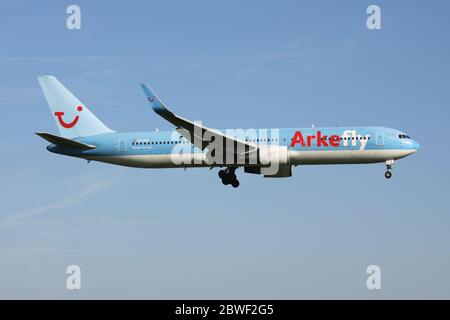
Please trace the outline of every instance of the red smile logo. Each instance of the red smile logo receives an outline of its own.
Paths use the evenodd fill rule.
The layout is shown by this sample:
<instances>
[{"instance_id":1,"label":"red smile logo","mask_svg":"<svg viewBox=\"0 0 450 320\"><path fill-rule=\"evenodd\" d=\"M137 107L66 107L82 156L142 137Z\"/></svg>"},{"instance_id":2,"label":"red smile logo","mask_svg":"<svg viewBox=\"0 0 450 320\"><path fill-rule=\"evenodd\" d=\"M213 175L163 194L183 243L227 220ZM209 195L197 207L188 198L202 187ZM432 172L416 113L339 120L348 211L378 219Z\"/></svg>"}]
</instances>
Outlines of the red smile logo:
<instances>
[{"instance_id":1,"label":"red smile logo","mask_svg":"<svg viewBox=\"0 0 450 320\"><path fill-rule=\"evenodd\" d=\"M62 117L64 114L64 112L54 112L55 116L57 116L58 120L62 127L67 128L71 128L75 126L79 119L79 116L77 115L72 122L68 123L65 122L62 118ZM83 108L82 106L78 106L77 109L78 112L80 112L84 109Z\"/></svg>"}]
</instances>

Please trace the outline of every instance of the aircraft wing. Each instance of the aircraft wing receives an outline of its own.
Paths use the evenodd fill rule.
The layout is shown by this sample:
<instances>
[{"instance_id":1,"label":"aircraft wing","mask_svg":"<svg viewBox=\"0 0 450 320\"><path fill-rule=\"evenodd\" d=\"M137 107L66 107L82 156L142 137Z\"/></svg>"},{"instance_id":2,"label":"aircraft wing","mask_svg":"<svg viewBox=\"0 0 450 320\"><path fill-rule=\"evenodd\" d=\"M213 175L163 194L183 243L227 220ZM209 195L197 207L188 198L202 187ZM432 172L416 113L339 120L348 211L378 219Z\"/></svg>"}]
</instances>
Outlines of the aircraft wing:
<instances>
[{"instance_id":1,"label":"aircraft wing","mask_svg":"<svg viewBox=\"0 0 450 320\"><path fill-rule=\"evenodd\" d=\"M258 149L257 145L253 143L234 137L225 134L218 130L206 127L199 123L197 123L179 116L175 114L164 106L164 105L157 96L153 93L149 87L144 84L140 84L153 110L163 118L174 125L179 133L197 147L203 150L214 141L218 139L222 139L224 148L224 151L230 148L241 151L242 150L241 154L254 152Z\"/></svg>"}]
</instances>

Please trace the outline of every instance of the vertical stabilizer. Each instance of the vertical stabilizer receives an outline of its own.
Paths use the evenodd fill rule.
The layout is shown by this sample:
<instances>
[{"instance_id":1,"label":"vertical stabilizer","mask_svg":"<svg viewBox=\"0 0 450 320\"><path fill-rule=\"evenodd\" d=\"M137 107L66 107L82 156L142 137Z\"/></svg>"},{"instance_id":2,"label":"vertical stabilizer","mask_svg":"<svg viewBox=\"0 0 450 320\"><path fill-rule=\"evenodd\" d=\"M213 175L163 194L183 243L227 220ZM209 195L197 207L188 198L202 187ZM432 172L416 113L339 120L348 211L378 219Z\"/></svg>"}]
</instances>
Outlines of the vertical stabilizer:
<instances>
[{"instance_id":1,"label":"vertical stabilizer","mask_svg":"<svg viewBox=\"0 0 450 320\"><path fill-rule=\"evenodd\" d=\"M61 136L66 138L73 139L73 138L93 135L114 132L106 126L82 103L60 82L54 76L40 76L38 79L43 92L56 123L58 129Z\"/></svg>"}]
</instances>

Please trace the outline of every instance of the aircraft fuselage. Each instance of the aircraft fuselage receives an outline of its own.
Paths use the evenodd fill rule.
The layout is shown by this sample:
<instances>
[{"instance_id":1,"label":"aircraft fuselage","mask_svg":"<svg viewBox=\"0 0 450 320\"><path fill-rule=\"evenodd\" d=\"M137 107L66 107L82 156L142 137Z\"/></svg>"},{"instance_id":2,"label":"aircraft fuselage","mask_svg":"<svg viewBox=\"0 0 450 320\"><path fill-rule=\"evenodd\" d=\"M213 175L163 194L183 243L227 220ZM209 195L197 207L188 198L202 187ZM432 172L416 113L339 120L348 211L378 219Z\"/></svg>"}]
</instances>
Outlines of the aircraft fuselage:
<instances>
[{"instance_id":1,"label":"aircraft fuselage","mask_svg":"<svg viewBox=\"0 0 450 320\"><path fill-rule=\"evenodd\" d=\"M418 143L409 138L401 138L404 134L400 131L393 129L381 127L328 127L324 128L299 128L277 129L235 130L238 134L233 136L260 146L287 146L289 165L375 163L399 159L416 152L419 147ZM241 163L209 163L205 160L206 150L200 150L175 131L170 131L110 133L78 138L73 140L97 147L91 150L83 150L50 145L47 150L60 154L125 166L145 168L204 167L246 166Z\"/></svg>"}]
</instances>

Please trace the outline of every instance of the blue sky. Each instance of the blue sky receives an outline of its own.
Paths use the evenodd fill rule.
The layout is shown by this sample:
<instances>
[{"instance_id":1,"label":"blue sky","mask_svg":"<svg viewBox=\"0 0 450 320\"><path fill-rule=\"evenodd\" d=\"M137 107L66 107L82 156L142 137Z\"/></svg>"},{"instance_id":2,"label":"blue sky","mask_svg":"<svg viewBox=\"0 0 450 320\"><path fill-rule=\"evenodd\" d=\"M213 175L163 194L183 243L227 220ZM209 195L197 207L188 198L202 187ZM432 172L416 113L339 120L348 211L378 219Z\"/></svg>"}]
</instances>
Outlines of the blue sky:
<instances>
[{"instance_id":1,"label":"blue sky","mask_svg":"<svg viewBox=\"0 0 450 320\"><path fill-rule=\"evenodd\" d=\"M0 144L1 192L0 219L0 298L450 298L450 228L448 123L450 114L449 1L188 1L136 1L125 4L103 1L76 1L82 11L82 30L69 31L65 26L67 1L2 1L0 8L1 71L0 90ZM348 166L297 166L291 179L267 179L237 172L242 186L236 190L222 185L215 170L140 170L84 161L48 153L45 141L34 135L35 131L57 132L36 77L45 74L55 75L108 126L120 132L172 128L149 109L138 85L142 81L152 86L162 100L179 114L217 128L249 128L353 125L379 125L404 130L422 145L419 153L396 163L392 180L386 182L383 164ZM65 287L67 265L78 264L82 271L82 291L68 291ZM366 290L366 268L375 263L382 269L382 290ZM366 28L367 5L379 4L382 16L382 30L370 31Z\"/></svg>"}]
</instances>

